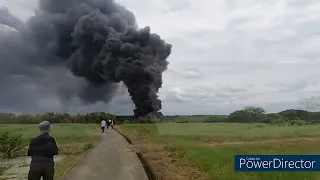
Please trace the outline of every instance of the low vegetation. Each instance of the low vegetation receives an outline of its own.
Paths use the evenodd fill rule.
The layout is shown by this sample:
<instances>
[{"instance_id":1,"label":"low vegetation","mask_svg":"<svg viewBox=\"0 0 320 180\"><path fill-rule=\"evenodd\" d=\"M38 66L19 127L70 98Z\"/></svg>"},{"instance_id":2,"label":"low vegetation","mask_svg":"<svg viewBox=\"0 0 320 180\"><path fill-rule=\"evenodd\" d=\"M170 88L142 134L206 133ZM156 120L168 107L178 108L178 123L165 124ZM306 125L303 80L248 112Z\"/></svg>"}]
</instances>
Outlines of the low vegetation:
<instances>
[{"instance_id":1,"label":"low vegetation","mask_svg":"<svg viewBox=\"0 0 320 180\"><path fill-rule=\"evenodd\" d=\"M96 133L100 131L99 127L95 124L53 124L52 131L51 133L56 139L59 144L81 143L85 143L89 141L95 140L96 138L100 138L99 134ZM39 134L38 126L29 124L24 125L16 124L2 124L4 125L0 125L0 133L7 132L14 134L23 134L22 139L24 143L28 143L31 139Z\"/></svg>"},{"instance_id":2,"label":"low vegetation","mask_svg":"<svg viewBox=\"0 0 320 180\"><path fill-rule=\"evenodd\" d=\"M240 123L216 123L212 124L200 123L189 123L185 124L175 123L169 123L167 124L128 124L120 126L122 132L132 139L140 151L144 152L154 166L159 178L165 177L172 169L164 171L159 164L166 164L181 162L175 168L174 173L182 176L186 179L239 180L264 180L268 179L289 180L295 179L296 180L316 180L320 178L320 173L269 172L263 173L240 173L234 172L234 155L241 154L320 154L320 124L292 126L288 124ZM157 158L159 151L166 151L167 155ZM165 157L169 158L175 155L175 161L171 160L166 161ZM202 176L196 175L195 169L204 175ZM165 147L158 149L161 145ZM189 169L186 173L185 169Z\"/></svg>"},{"instance_id":3,"label":"low vegetation","mask_svg":"<svg viewBox=\"0 0 320 180\"><path fill-rule=\"evenodd\" d=\"M282 111L278 113L267 113L263 108L257 107L248 106L240 110L235 111L227 115L195 115L183 116L179 115L171 116L166 116L162 117L160 121L156 118L147 119L145 118L140 118L137 120L132 117L128 116L117 116L116 118L119 123L129 124L132 123L157 123L161 122L178 123L218 123L222 122L227 123L260 123L277 124L281 124L300 125L309 124L320 123L320 112L311 112L303 110L287 109L289 110Z\"/></svg>"},{"instance_id":4,"label":"low vegetation","mask_svg":"<svg viewBox=\"0 0 320 180\"><path fill-rule=\"evenodd\" d=\"M44 120L48 120L52 123L82 123L86 124L95 123L99 123L103 119L113 119L116 124L125 124L138 123L142 124L149 123L166 123L170 122L179 123L217 123L221 122L230 123L264 123L275 124L273 123L282 124L301 125L313 123L320 123L320 112L310 112L302 110L297 110L291 109L279 112L280 113L266 113L265 110L259 107L254 107L250 106L240 110L235 111L227 115L198 115L182 116L178 115L172 116L163 116L160 118L147 118L149 117L135 119L133 116L117 116L110 114L102 112L98 112L86 114L50 113L38 114L34 115L28 114L23 114L19 115L11 113L0 113L0 124L36 124Z\"/></svg>"},{"instance_id":5,"label":"low vegetation","mask_svg":"<svg viewBox=\"0 0 320 180\"><path fill-rule=\"evenodd\" d=\"M59 155L62 155L65 159L61 162L57 163L55 179L59 179L61 177L76 164L78 158L82 156L86 152L94 147L96 143L100 141L101 135L99 126L95 124L53 124L52 135L56 140L59 147ZM14 158L18 156L26 156L27 152L27 148L29 143L32 138L37 136L39 133L37 125L25 124L26 125L12 124L4 124L0 126L0 151L3 153L5 158ZM10 167L5 164L1 164L0 160L0 177L4 172L4 171ZM10 148L10 157L7 153Z\"/></svg>"},{"instance_id":6,"label":"low vegetation","mask_svg":"<svg viewBox=\"0 0 320 180\"><path fill-rule=\"evenodd\" d=\"M75 165L77 157L81 157L87 151L93 148L101 138L98 124L103 119L114 119L116 124L122 124L119 130L133 140L138 151L141 151L162 179L195 179L200 180L204 179L235 180L264 180L268 179L289 180L293 179L298 180L306 179L311 180L320 179L320 173L234 173L233 157L237 154L319 154L320 130L320 112L312 112L291 109L276 113L266 113L263 108L249 106L226 115L167 116L152 118L147 117L135 119L131 116L117 116L101 112L87 114L47 113L34 115L24 114L0 113L0 134L8 136L4 139L19 137L17 142L9 148L10 153L4 153L6 148L0 147L0 151L6 158L26 155L27 146L31 139L39 134L37 124L45 119L54 124L52 134L56 139L59 145L59 153L66 156L64 161L58 163L56 171L56 179L62 176ZM7 167L0 166L0 176ZM0 138L1 144L6 141ZM22 142L23 148L19 149Z\"/></svg>"},{"instance_id":7,"label":"low vegetation","mask_svg":"<svg viewBox=\"0 0 320 180\"><path fill-rule=\"evenodd\" d=\"M22 134L18 135L11 134L8 132L2 132L4 133L0 133L0 151L3 155L3 158L7 159L11 159L13 156L13 154L19 151L23 148L23 142L21 138L22 136Z\"/></svg>"},{"instance_id":8,"label":"low vegetation","mask_svg":"<svg viewBox=\"0 0 320 180\"><path fill-rule=\"evenodd\" d=\"M21 114L21 115L10 113L0 113L0 124L36 124L46 120L52 123L83 123L87 124L94 123L99 123L103 118L104 120L111 119L115 119L114 115L102 112L98 112L86 114L73 114L73 115L66 113L53 113L49 112L51 113L37 114L33 115L29 114Z\"/></svg>"}]
</instances>

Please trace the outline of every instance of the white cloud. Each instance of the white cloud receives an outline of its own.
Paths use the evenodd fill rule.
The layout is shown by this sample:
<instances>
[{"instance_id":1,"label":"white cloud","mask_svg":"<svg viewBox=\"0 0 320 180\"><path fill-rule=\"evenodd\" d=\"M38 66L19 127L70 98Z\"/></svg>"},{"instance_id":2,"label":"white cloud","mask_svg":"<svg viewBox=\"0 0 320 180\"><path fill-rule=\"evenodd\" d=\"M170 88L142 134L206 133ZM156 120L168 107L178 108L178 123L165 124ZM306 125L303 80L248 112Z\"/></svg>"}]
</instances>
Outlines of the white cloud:
<instances>
[{"instance_id":1,"label":"white cloud","mask_svg":"<svg viewBox=\"0 0 320 180\"><path fill-rule=\"evenodd\" d=\"M8 8L12 14L16 15L20 19L26 21L30 16L34 15L34 10L37 5L37 1L35 0L27 0L29 1L23 0L15 0L11 1L5 0L0 0L0 6L4 6Z\"/></svg>"},{"instance_id":2,"label":"white cloud","mask_svg":"<svg viewBox=\"0 0 320 180\"><path fill-rule=\"evenodd\" d=\"M190 113L203 114L227 113L247 105L259 105L270 111L280 111L289 108L301 107L300 97L306 98L319 95L320 91L320 84L318 67L320 67L320 1L314 0L269 0L265 1L257 0L214 0L210 1L204 0L193 1L189 0L117 0L123 5L135 13L139 27L150 26L153 32L157 33L169 43L173 44L172 54L169 58L170 63L169 68L164 74L163 87L160 91L160 97L163 101L163 113L168 114ZM36 1L26 1L18 0L12 1L0 0L0 4L8 7L16 15L23 19L33 14L33 9ZM126 102L131 101L125 95L119 98ZM317 101L314 97L311 101ZM131 106L126 108L130 111Z\"/></svg>"}]
</instances>

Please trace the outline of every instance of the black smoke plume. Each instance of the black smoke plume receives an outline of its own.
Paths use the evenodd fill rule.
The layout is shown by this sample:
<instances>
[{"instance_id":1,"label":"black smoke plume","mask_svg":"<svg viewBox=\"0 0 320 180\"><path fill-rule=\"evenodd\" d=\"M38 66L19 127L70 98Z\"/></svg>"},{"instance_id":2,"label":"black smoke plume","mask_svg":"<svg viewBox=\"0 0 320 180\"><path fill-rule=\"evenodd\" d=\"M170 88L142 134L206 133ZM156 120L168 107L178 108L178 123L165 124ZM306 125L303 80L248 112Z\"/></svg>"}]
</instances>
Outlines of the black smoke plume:
<instances>
[{"instance_id":1,"label":"black smoke plume","mask_svg":"<svg viewBox=\"0 0 320 180\"><path fill-rule=\"evenodd\" d=\"M40 0L34 16L24 23L10 14L7 10L0 11L0 22L14 28L18 31L0 35L0 66L5 66L6 70L0 72L2 84L10 85L8 76L12 77L23 76L26 81L50 84L50 90L59 95L61 101L66 101L74 96L80 98L82 103L88 104L100 101L107 102L112 98L118 82L124 82L136 107L133 113L136 117L158 112L162 107L157 94L162 85L162 74L166 69L169 63L167 59L171 52L172 45L165 42L159 35L151 33L149 27L138 29L134 14L112 0ZM66 66L73 75L86 80L84 84L77 83L75 79L63 76ZM63 78L57 81L57 77ZM58 70L60 74L55 74Z\"/></svg>"}]
</instances>

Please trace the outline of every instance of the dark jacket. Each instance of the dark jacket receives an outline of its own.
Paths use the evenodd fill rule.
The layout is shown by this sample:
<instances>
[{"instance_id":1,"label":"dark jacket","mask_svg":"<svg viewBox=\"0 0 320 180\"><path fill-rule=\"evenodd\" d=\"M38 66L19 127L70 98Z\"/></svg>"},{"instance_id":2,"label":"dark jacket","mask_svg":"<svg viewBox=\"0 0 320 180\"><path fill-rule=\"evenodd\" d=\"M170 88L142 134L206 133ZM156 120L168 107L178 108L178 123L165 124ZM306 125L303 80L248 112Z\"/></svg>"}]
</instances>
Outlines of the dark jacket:
<instances>
[{"instance_id":1,"label":"dark jacket","mask_svg":"<svg viewBox=\"0 0 320 180\"><path fill-rule=\"evenodd\" d=\"M41 135L40 135L37 137L32 139L28 149L28 156L31 156L32 158L31 164L32 163L40 163L53 162L53 156L58 155L58 148L55 139L48 134L49 133L45 133Z\"/></svg>"}]
</instances>

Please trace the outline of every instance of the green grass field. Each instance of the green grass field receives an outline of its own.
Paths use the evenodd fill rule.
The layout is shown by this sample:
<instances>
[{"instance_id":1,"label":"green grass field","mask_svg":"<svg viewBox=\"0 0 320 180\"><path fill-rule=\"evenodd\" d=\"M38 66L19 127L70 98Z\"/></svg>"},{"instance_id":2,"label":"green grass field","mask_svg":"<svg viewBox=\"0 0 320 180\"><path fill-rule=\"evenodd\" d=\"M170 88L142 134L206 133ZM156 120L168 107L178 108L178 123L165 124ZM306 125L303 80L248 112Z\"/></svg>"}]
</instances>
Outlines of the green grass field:
<instances>
[{"instance_id":1,"label":"green grass field","mask_svg":"<svg viewBox=\"0 0 320 180\"><path fill-rule=\"evenodd\" d=\"M64 161L58 163L56 167L55 178L56 180L63 176L64 174L74 166L78 157L85 152L93 147L95 143L99 141L101 137L100 130L99 126L94 124L54 124L51 134L56 140L59 147L59 155L65 155L66 157ZM36 125L0 125L0 132L8 132L18 134L22 134L22 140L27 146L31 139L39 135L38 126ZM6 168L0 166L0 176ZM23 149L20 154L26 155L26 149Z\"/></svg>"},{"instance_id":2,"label":"green grass field","mask_svg":"<svg viewBox=\"0 0 320 180\"><path fill-rule=\"evenodd\" d=\"M287 126L281 125L255 124L230 124L224 123L202 124L185 124L168 124L146 125L122 125L121 130L127 133L140 134L154 142L166 144L173 150L179 152L182 156L185 162L193 166L197 166L201 171L208 174L212 180L320 180L320 173L283 172L245 173L234 172L234 155L239 154L320 154L320 139L316 139L320 136L320 125ZM254 144L238 144L218 146L213 146L209 143L218 142L222 143L231 141L237 142L248 141L254 141L258 143ZM300 139L299 141L289 142L285 139L298 137L313 137L313 141ZM279 141L264 143L262 142L270 139Z\"/></svg>"},{"instance_id":3,"label":"green grass field","mask_svg":"<svg viewBox=\"0 0 320 180\"><path fill-rule=\"evenodd\" d=\"M99 136L100 131L99 126L92 124L54 124L53 127L52 132L50 133L57 141L57 143L84 143L95 139L101 137ZM36 125L0 125L0 133L3 132L8 132L22 134L22 138L24 142L28 143L32 138L36 137L39 133L38 126Z\"/></svg>"}]
</instances>

